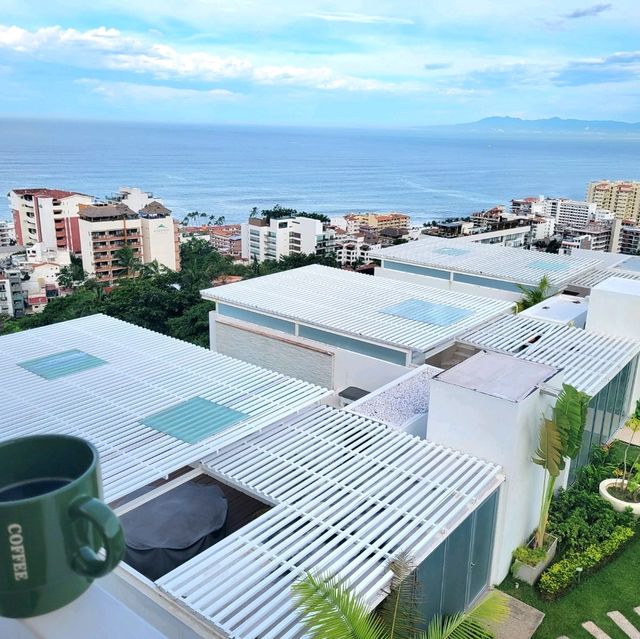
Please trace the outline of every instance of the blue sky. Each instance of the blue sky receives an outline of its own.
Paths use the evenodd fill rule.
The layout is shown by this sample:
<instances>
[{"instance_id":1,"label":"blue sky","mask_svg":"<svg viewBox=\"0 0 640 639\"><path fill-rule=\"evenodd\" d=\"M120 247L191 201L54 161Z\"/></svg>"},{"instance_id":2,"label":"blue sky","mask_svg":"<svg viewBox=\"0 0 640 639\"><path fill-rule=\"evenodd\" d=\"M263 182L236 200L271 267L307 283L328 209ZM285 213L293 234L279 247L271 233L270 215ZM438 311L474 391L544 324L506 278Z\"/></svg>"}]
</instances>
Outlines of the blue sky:
<instances>
[{"instance_id":1,"label":"blue sky","mask_svg":"<svg viewBox=\"0 0 640 639\"><path fill-rule=\"evenodd\" d=\"M457 123L494 115L534 118L555 117L640 121L640 2L636 0L587 1L545 0L352 0L328 1L306 0L91 0L90 4L76 0L2 0L0 16L0 76L3 88L0 115L190 122L363 126L392 126Z\"/></svg>"}]
</instances>

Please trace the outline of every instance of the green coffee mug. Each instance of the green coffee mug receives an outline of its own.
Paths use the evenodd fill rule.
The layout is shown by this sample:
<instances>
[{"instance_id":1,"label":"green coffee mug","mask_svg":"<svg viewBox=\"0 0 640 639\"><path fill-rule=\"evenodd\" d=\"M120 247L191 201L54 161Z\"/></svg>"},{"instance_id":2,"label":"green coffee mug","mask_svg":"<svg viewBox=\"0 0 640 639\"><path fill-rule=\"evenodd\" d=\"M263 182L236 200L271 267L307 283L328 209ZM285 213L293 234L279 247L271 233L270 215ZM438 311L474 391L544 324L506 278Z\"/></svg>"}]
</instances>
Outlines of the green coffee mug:
<instances>
[{"instance_id":1,"label":"green coffee mug","mask_svg":"<svg viewBox=\"0 0 640 639\"><path fill-rule=\"evenodd\" d=\"M119 519L101 500L101 483L97 450L89 443L79 438L56 435L41 435L0 442L0 617L25 618L53 611L71 602L86 590L94 579L110 572L122 558L124 550L124 537ZM102 547L105 555L97 553Z\"/></svg>"}]
</instances>

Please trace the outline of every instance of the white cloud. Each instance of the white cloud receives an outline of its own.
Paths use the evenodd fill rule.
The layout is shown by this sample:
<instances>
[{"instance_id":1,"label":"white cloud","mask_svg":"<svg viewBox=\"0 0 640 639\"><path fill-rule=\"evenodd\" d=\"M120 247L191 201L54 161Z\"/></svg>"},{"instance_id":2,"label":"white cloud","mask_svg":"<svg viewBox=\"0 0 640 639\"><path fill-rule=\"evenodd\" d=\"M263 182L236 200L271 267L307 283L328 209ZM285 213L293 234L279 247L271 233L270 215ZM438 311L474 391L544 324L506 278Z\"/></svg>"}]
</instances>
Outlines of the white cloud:
<instances>
[{"instance_id":1,"label":"white cloud","mask_svg":"<svg viewBox=\"0 0 640 639\"><path fill-rule=\"evenodd\" d=\"M56 26L29 31L20 27L0 25L0 46L26 54L41 55L46 53L48 58L57 60L73 66L101 68L152 75L156 79L167 80L186 79L209 82L220 82L226 80L242 80L260 84L294 86L327 90L366 91L393 91L402 87L393 83L339 73L328 66L299 66L287 64L256 65L249 57L232 55L219 55L206 51L180 51L169 45L150 42L124 35L120 30L102 27L85 31L66 29Z\"/></svg>"},{"instance_id":2,"label":"white cloud","mask_svg":"<svg viewBox=\"0 0 640 639\"><path fill-rule=\"evenodd\" d=\"M365 24L412 24L415 22L411 19L388 16L371 15L351 12L338 12L334 13L310 13L304 14L305 17L317 19L330 22L343 22Z\"/></svg>"},{"instance_id":3,"label":"white cloud","mask_svg":"<svg viewBox=\"0 0 640 639\"><path fill-rule=\"evenodd\" d=\"M222 99L234 98L238 95L225 89L218 89L202 90L125 82L112 82L88 78L84 78L76 81L77 83L88 87L92 92L112 100L116 99L120 100L124 98L139 101L157 101L193 99L205 101L216 101Z\"/></svg>"}]
</instances>

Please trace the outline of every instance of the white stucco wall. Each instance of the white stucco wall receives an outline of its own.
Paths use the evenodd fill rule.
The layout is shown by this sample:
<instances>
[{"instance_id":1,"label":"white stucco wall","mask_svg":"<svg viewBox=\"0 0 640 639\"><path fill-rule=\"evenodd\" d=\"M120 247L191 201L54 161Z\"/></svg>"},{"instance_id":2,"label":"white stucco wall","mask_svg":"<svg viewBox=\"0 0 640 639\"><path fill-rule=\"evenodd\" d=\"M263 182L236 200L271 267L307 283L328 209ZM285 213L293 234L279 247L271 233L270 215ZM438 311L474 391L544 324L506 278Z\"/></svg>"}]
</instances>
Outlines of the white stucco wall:
<instances>
[{"instance_id":1,"label":"white stucco wall","mask_svg":"<svg viewBox=\"0 0 640 639\"><path fill-rule=\"evenodd\" d=\"M591 291L585 330L628 338L640 339L640 281L621 278L610 278L595 286ZM640 395L640 370L637 370L631 396L633 403Z\"/></svg>"},{"instance_id":2,"label":"white stucco wall","mask_svg":"<svg viewBox=\"0 0 640 639\"><path fill-rule=\"evenodd\" d=\"M507 480L502 488L497 518L491 578L491 583L499 583L508 574L513 550L527 540L537 526L544 475L544 471L530 460L537 447L542 413L552 399L545 397L537 390L520 402L513 402L450 384L436 378L432 380L427 431L427 439L501 465Z\"/></svg>"}]
</instances>

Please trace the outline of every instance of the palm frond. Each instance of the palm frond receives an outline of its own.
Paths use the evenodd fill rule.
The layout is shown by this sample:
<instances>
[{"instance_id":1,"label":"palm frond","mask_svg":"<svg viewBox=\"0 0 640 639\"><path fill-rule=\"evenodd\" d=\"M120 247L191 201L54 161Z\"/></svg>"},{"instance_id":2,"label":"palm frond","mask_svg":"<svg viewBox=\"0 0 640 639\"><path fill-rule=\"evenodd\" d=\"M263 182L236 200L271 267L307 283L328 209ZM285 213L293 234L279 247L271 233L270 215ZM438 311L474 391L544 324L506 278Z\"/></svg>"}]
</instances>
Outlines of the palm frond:
<instances>
[{"instance_id":1,"label":"palm frond","mask_svg":"<svg viewBox=\"0 0 640 639\"><path fill-rule=\"evenodd\" d=\"M548 471L551 476L557 477L560 473L562 466L562 443L560 434L554 421L545 418L540 428L539 439L539 445L532 459L533 463L541 466Z\"/></svg>"},{"instance_id":2,"label":"palm frond","mask_svg":"<svg viewBox=\"0 0 640 639\"><path fill-rule=\"evenodd\" d=\"M425 632L420 635L419 639L490 639L495 635L487 629L486 624L498 624L504 622L510 613L505 595L496 591L491 591L483 601L467 612L457 613L447 617L437 616L432 619Z\"/></svg>"},{"instance_id":3,"label":"palm frond","mask_svg":"<svg viewBox=\"0 0 640 639\"><path fill-rule=\"evenodd\" d=\"M422 621L422 617L420 613L420 589L414 564L408 554L402 553L388 563L388 567L393 576L390 587L390 592L378 609L377 613L386 628L390 639L415 639Z\"/></svg>"},{"instance_id":4,"label":"palm frond","mask_svg":"<svg viewBox=\"0 0 640 639\"><path fill-rule=\"evenodd\" d=\"M558 397L554 410L554 419L562 441L563 455L572 459L576 457L582 445L583 434L586 422L588 407L591 397L584 393L580 392L571 385L564 384L561 392Z\"/></svg>"},{"instance_id":5,"label":"palm frond","mask_svg":"<svg viewBox=\"0 0 640 639\"><path fill-rule=\"evenodd\" d=\"M368 612L364 604L336 577L326 578L322 576L316 577L309 574L305 579L293 585L294 600L297 608L302 614L311 639L385 639L385 632L380 620Z\"/></svg>"}]
</instances>

